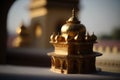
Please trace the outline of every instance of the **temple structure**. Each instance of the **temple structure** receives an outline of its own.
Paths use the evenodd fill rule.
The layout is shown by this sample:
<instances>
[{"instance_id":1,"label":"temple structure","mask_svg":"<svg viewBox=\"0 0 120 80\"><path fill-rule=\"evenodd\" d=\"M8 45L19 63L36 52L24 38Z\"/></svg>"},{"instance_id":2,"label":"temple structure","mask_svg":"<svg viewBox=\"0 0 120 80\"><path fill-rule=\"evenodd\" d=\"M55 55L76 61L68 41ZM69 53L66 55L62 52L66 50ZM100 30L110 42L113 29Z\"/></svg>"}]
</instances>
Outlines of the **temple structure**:
<instances>
[{"instance_id":1,"label":"temple structure","mask_svg":"<svg viewBox=\"0 0 120 80\"><path fill-rule=\"evenodd\" d=\"M72 74L87 73L91 73L96 72L96 68L95 64L96 58L97 56L101 56L103 54L98 53L93 51L93 44L96 43L97 38L94 34L94 33L91 35L88 34L90 33L86 33L86 27L82 24L81 23L77 18L75 10L73 9L72 13L72 17L71 17L65 22L67 23L63 25L61 29L61 32L57 34L55 33L52 34L50 38L50 42L54 47L55 48L54 52L48 53L49 56L51 56L51 70L55 72L66 74Z\"/></svg>"},{"instance_id":2,"label":"temple structure","mask_svg":"<svg viewBox=\"0 0 120 80\"><path fill-rule=\"evenodd\" d=\"M65 20L71 15L71 10L73 7L77 9L78 11L79 9L80 0L31 0L30 7L29 5L30 10L30 14L31 22L29 29L30 29L30 33L32 41L32 46L36 47L37 49L37 47L44 50L45 48L45 50L51 48L52 46L53 45L49 44L49 37L52 32L60 32L60 30L63 23L64 25Z\"/></svg>"}]
</instances>

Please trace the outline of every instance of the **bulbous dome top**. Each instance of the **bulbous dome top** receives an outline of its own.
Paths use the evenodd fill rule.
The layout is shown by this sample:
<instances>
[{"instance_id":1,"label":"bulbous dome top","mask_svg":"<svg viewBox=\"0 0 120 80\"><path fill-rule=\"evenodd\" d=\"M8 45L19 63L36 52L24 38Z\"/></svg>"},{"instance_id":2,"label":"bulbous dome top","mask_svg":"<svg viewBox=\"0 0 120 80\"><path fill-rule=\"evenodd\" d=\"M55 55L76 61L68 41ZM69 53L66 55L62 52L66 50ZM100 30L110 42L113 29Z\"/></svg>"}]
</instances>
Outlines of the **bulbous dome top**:
<instances>
[{"instance_id":1,"label":"bulbous dome top","mask_svg":"<svg viewBox=\"0 0 120 80\"><path fill-rule=\"evenodd\" d=\"M55 40L56 34L54 33L50 36L50 39L53 43Z\"/></svg>"},{"instance_id":2,"label":"bulbous dome top","mask_svg":"<svg viewBox=\"0 0 120 80\"><path fill-rule=\"evenodd\" d=\"M76 13L74 9L72 11L72 17L71 17L65 22L67 23L63 25L61 29L61 34L64 34L62 35L67 34L68 34L68 35L73 37L77 35L78 31L81 35L85 35L86 31L86 29L84 25L82 24L80 24L80 22L76 16Z\"/></svg>"}]
</instances>

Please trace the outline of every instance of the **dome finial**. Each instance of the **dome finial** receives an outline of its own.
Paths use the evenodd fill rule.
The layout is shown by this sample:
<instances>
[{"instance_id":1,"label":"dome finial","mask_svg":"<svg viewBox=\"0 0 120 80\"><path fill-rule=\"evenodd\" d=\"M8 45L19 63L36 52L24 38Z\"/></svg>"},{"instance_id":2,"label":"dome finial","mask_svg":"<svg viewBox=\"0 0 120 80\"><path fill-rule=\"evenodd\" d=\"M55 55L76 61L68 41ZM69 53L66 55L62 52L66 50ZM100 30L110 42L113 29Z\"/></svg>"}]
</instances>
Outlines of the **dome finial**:
<instances>
[{"instance_id":1,"label":"dome finial","mask_svg":"<svg viewBox=\"0 0 120 80\"><path fill-rule=\"evenodd\" d=\"M65 22L70 23L74 23L79 24L80 22L77 18L75 9L73 8L72 12L72 16Z\"/></svg>"},{"instance_id":2,"label":"dome finial","mask_svg":"<svg viewBox=\"0 0 120 80\"><path fill-rule=\"evenodd\" d=\"M75 9L73 7L72 13L72 17L75 17L76 15Z\"/></svg>"}]
</instances>

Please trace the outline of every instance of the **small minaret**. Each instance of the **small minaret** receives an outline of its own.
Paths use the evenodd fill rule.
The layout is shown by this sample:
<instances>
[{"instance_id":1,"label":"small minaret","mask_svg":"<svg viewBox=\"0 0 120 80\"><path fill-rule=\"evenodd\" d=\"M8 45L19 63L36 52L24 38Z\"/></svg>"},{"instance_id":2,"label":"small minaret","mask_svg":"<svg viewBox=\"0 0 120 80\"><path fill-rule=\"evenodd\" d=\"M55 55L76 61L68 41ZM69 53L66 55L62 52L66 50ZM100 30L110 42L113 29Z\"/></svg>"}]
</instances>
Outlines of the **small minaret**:
<instances>
[{"instance_id":1,"label":"small minaret","mask_svg":"<svg viewBox=\"0 0 120 80\"><path fill-rule=\"evenodd\" d=\"M30 47L31 41L31 39L29 31L24 25L23 23L19 26L21 27L18 27L17 31L16 29L17 35L17 36L13 42L13 47L20 47L18 48L23 47Z\"/></svg>"},{"instance_id":2,"label":"small minaret","mask_svg":"<svg viewBox=\"0 0 120 80\"><path fill-rule=\"evenodd\" d=\"M56 34L51 35L51 39L50 42L54 47L55 48L54 52L48 53L48 54L51 58L51 70L55 72L66 74L76 74L87 73L91 73L96 72L96 68L95 64L96 58L97 56L101 56L102 54L93 51L93 44L96 43L97 38L94 33L91 35L87 34L86 36L86 27L82 24L81 23L78 19L76 15L76 13L74 9L73 9L72 13L72 17L71 17L65 22L67 23L63 25L61 29L61 34L58 35L54 35Z\"/></svg>"}]
</instances>

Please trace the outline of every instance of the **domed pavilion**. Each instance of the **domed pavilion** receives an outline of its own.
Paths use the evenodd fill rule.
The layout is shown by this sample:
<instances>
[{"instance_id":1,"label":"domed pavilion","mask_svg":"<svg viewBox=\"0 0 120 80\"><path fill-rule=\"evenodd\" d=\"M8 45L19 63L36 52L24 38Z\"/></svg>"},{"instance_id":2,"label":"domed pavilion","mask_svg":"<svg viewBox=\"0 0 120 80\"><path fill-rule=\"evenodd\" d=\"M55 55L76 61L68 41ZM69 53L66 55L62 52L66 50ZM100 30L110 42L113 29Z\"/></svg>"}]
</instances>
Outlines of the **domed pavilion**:
<instances>
[{"instance_id":1,"label":"domed pavilion","mask_svg":"<svg viewBox=\"0 0 120 80\"><path fill-rule=\"evenodd\" d=\"M66 74L74 74L87 73L91 73L96 72L96 68L95 64L96 58L97 56L101 56L101 54L93 51L93 44L96 43L97 38L94 33L92 35L88 35L90 34L86 32L86 27L82 24L81 23L78 19L76 15L76 13L74 9L72 11L72 17L71 17L65 22L67 23L63 25L61 29L61 33L55 34L57 33L53 33L50 38L50 42L54 47L54 52L51 52L47 54L51 57L51 70L55 72Z\"/></svg>"}]
</instances>

